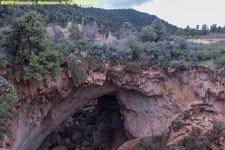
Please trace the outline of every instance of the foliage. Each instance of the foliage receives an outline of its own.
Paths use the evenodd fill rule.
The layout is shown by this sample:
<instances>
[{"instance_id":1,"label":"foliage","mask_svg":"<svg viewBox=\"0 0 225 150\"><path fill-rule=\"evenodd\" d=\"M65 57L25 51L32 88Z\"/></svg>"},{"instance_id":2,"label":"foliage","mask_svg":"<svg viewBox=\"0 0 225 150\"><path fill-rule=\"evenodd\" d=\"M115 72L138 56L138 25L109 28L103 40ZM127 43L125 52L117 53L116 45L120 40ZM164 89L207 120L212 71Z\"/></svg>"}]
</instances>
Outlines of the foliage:
<instances>
[{"instance_id":1,"label":"foliage","mask_svg":"<svg viewBox=\"0 0 225 150\"><path fill-rule=\"evenodd\" d=\"M0 52L0 70L4 69L5 68L6 60L6 55L1 53L1 50Z\"/></svg>"},{"instance_id":2,"label":"foliage","mask_svg":"<svg viewBox=\"0 0 225 150\"><path fill-rule=\"evenodd\" d=\"M24 15L27 12L32 11L36 11L44 16L46 26L47 25L52 24L56 24L64 27L69 23L67 22L71 22L79 24L83 22L81 21L87 22L89 21L87 17L86 17L88 14L85 9L82 8L76 5L71 6L71 5L30 5L25 5L27 6L21 5L16 5L18 6L13 6L15 10L15 13L16 17L20 17Z\"/></svg>"},{"instance_id":3,"label":"foliage","mask_svg":"<svg viewBox=\"0 0 225 150\"><path fill-rule=\"evenodd\" d=\"M126 71L136 73L140 73L142 69L141 68L139 64L135 62L128 62L124 65L126 66L125 69Z\"/></svg>"},{"instance_id":4,"label":"foliage","mask_svg":"<svg viewBox=\"0 0 225 150\"><path fill-rule=\"evenodd\" d=\"M104 72L106 68L104 63L101 62L96 60L97 59L92 58L88 58L87 61L88 67L96 71L103 71Z\"/></svg>"},{"instance_id":5,"label":"foliage","mask_svg":"<svg viewBox=\"0 0 225 150\"><path fill-rule=\"evenodd\" d=\"M30 6L14 6L15 13L16 21L11 27L13 28L8 27L7 32L0 34L1 44L1 51L6 51L6 60L4 55L0 55L0 61L5 62L9 66L13 66L18 70L23 72L26 79L34 78L42 81L44 75L56 75L60 70L60 63L65 64L69 56L75 53L79 55L78 59L82 58L87 63L89 68L92 67L98 70L102 70L107 61L113 64L125 64L131 62L136 62L139 66L147 68L170 70L173 68L179 69L184 68L188 68L197 64L209 61L217 64L217 69L224 72L224 62L223 58L224 54L225 44L218 45L212 44L206 46L199 44L189 44L182 38L175 36L168 37L168 32L173 33L177 30L177 35L202 35L202 31L200 31L199 26L194 30L188 26L186 29L179 29L156 17L130 9L126 10L107 10L91 8L82 8L78 6L51 6L50 10L48 6ZM102 45L93 42L89 42L81 40L81 34L77 25L78 23L83 25L95 22L98 26L99 32L108 34L111 31L120 38L124 36L124 40L116 40L114 43ZM50 40L46 38L46 29L45 25L57 25L65 26L68 22L72 22L72 26L69 28L70 36L70 40ZM141 41L137 38L140 33ZM39 14L40 12L45 18L45 19ZM59 61L62 55L62 62ZM49 61L48 58L54 58ZM139 34L140 28L142 30ZM30 12L30 10L35 10Z\"/></svg>"},{"instance_id":6,"label":"foliage","mask_svg":"<svg viewBox=\"0 0 225 150\"><path fill-rule=\"evenodd\" d=\"M156 21L155 19L151 25L152 27L155 31L157 35L157 36L156 40L159 41L159 40L163 40L167 39L168 35L168 32L166 27L162 22L160 19L156 19Z\"/></svg>"},{"instance_id":7,"label":"foliage","mask_svg":"<svg viewBox=\"0 0 225 150\"><path fill-rule=\"evenodd\" d=\"M184 30L180 28L178 28L175 33L175 35L182 36L186 35L185 34Z\"/></svg>"},{"instance_id":8,"label":"foliage","mask_svg":"<svg viewBox=\"0 0 225 150\"><path fill-rule=\"evenodd\" d=\"M129 46L131 50L132 54L132 60L140 60L141 59L141 55L143 52L141 45L138 43L130 43Z\"/></svg>"},{"instance_id":9,"label":"foliage","mask_svg":"<svg viewBox=\"0 0 225 150\"><path fill-rule=\"evenodd\" d=\"M0 28L10 17L11 15L12 17L13 11L13 10L11 6L5 5L0 5Z\"/></svg>"},{"instance_id":10,"label":"foliage","mask_svg":"<svg viewBox=\"0 0 225 150\"><path fill-rule=\"evenodd\" d=\"M78 26L73 23L72 23L71 27L69 29L69 38L72 40L80 40L81 38L81 34L79 29Z\"/></svg>"},{"instance_id":11,"label":"foliage","mask_svg":"<svg viewBox=\"0 0 225 150\"><path fill-rule=\"evenodd\" d=\"M138 12L138 11L131 9L116 9L106 10L99 8L87 8L87 11L91 14L93 14L95 18L100 18L103 20L107 20L111 25L112 31L116 31L118 27L123 25L124 22L129 22L139 31L144 27L151 24L154 20L158 19L156 16L147 14L147 13ZM162 23L165 24L170 34L174 34L176 32L177 28L176 26L172 25L167 22L162 20Z\"/></svg>"},{"instance_id":12,"label":"foliage","mask_svg":"<svg viewBox=\"0 0 225 150\"><path fill-rule=\"evenodd\" d=\"M17 56L17 63L23 65L25 62L26 57L25 55L30 53L31 51L36 53L39 51L43 50L45 45L46 29L43 25L44 21L44 20L40 14L39 15L36 11L32 11L25 14L21 17L14 23L12 27L11 36L9 40L10 45L12 46L11 49L14 49Z\"/></svg>"},{"instance_id":13,"label":"foliage","mask_svg":"<svg viewBox=\"0 0 225 150\"><path fill-rule=\"evenodd\" d=\"M202 25L202 30L201 30L203 35L206 35L209 31L209 29L207 25L205 24Z\"/></svg>"},{"instance_id":14,"label":"foliage","mask_svg":"<svg viewBox=\"0 0 225 150\"><path fill-rule=\"evenodd\" d=\"M118 33L118 28L120 28L125 22L129 22L135 26L133 27L140 31L143 27L152 23L157 17L153 15L150 15L146 13L139 12L135 10L131 9L106 10L98 8L82 8L76 5L70 6L71 5L56 6L58 5L53 6L43 5L28 5L24 6L18 5L13 7L15 12L15 16L18 17L22 16L25 13L31 11L37 11L37 12L42 14L45 18L45 24L47 25L52 24L56 24L64 27L69 23L67 22L72 22L76 24L87 24L96 21L99 27L99 31L102 33L107 34L110 30L114 35ZM162 22L167 26L167 27L170 33L174 34L177 28L176 26L172 25L165 21Z\"/></svg>"},{"instance_id":15,"label":"foliage","mask_svg":"<svg viewBox=\"0 0 225 150\"><path fill-rule=\"evenodd\" d=\"M43 75L47 75L52 77L54 78L58 73L62 71L61 66L60 68L61 57L61 53L58 51L52 51L48 49L47 50L40 52L39 55L35 55L32 51L31 53L28 66L24 68L25 72L25 80L27 80L33 78L38 79L36 80L42 81L43 79Z\"/></svg>"},{"instance_id":16,"label":"foliage","mask_svg":"<svg viewBox=\"0 0 225 150\"><path fill-rule=\"evenodd\" d=\"M140 35L141 35L141 40L144 42L149 42L147 41L151 42L155 41L157 38L157 34L154 29L150 26L145 26L147 27L142 28Z\"/></svg>"},{"instance_id":17,"label":"foliage","mask_svg":"<svg viewBox=\"0 0 225 150\"><path fill-rule=\"evenodd\" d=\"M14 104L18 101L18 98L15 91L13 86L12 85L9 81L2 77L0 77L0 141L1 139L3 134L5 134L9 136L11 134L9 128L8 130L9 124L7 122L8 119L12 120L14 118L18 115L18 111L14 108Z\"/></svg>"},{"instance_id":18,"label":"foliage","mask_svg":"<svg viewBox=\"0 0 225 150\"><path fill-rule=\"evenodd\" d=\"M217 67L219 70L219 72L223 72L224 74L225 70L225 54L224 54L218 59L217 63Z\"/></svg>"},{"instance_id":19,"label":"foliage","mask_svg":"<svg viewBox=\"0 0 225 150\"><path fill-rule=\"evenodd\" d=\"M87 69L87 64L82 62L83 61L76 60L76 62L74 61L69 62L69 68L71 72L72 78L75 86L77 87L86 79L87 73L88 67Z\"/></svg>"},{"instance_id":20,"label":"foliage","mask_svg":"<svg viewBox=\"0 0 225 150\"><path fill-rule=\"evenodd\" d=\"M61 57L62 55L60 51L55 51L47 44L46 39L46 29L43 24L44 20L40 14L35 11L30 12L26 13L21 17L13 24L11 34L9 38L9 46L7 47L7 51L10 51L10 49L14 49L14 53L8 53L13 56L16 57L16 61L14 62L20 70L24 75L24 80L35 79L39 80L39 81L43 80L44 75L55 77L57 73L61 72L60 62L61 64Z\"/></svg>"},{"instance_id":21,"label":"foliage","mask_svg":"<svg viewBox=\"0 0 225 150\"><path fill-rule=\"evenodd\" d=\"M180 142L177 144L183 147L187 150L191 150L195 149L196 150L200 150L205 149L203 150L208 150L212 149L212 143L221 143L219 142L222 136L223 139L225 136L225 126L222 122L216 121L214 121L213 124L214 124L213 129L208 131L206 134L202 135L197 132L195 133L193 129L192 128L192 133L188 136L186 137ZM222 148L222 145L221 146Z\"/></svg>"},{"instance_id":22,"label":"foliage","mask_svg":"<svg viewBox=\"0 0 225 150\"><path fill-rule=\"evenodd\" d=\"M183 122L178 119L177 119L173 121L171 125L172 128L177 131L184 126Z\"/></svg>"}]
</instances>

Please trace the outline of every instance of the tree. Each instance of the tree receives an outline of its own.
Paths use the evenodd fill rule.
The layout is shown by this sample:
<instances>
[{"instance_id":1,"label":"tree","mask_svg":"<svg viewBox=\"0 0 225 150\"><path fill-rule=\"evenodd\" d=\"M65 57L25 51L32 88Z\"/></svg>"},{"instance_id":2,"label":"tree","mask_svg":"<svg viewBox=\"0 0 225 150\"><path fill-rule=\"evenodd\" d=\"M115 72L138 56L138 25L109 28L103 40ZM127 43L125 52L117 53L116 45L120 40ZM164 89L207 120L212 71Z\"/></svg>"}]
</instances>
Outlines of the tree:
<instances>
[{"instance_id":1,"label":"tree","mask_svg":"<svg viewBox=\"0 0 225 150\"><path fill-rule=\"evenodd\" d=\"M197 31L201 28L200 27L199 25L196 25L196 29Z\"/></svg>"},{"instance_id":2,"label":"tree","mask_svg":"<svg viewBox=\"0 0 225 150\"><path fill-rule=\"evenodd\" d=\"M122 26L122 28L127 29L132 29L133 28L133 24L132 24L129 22L124 22Z\"/></svg>"},{"instance_id":3,"label":"tree","mask_svg":"<svg viewBox=\"0 0 225 150\"><path fill-rule=\"evenodd\" d=\"M10 6L4 5L0 5L0 26L4 24L5 20L7 20L7 17L11 16L13 11L12 7Z\"/></svg>"},{"instance_id":4,"label":"tree","mask_svg":"<svg viewBox=\"0 0 225 150\"><path fill-rule=\"evenodd\" d=\"M157 37L156 41L163 40L167 39L168 35L168 32L166 26L162 23L160 19L156 19L156 21L155 19L151 25L155 31L157 35Z\"/></svg>"},{"instance_id":5,"label":"tree","mask_svg":"<svg viewBox=\"0 0 225 150\"><path fill-rule=\"evenodd\" d=\"M179 28L178 28L175 33L175 35L181 36L185 35L185 33L183 29Z\"/></svg>"},{"instance_id":6,"label":"tree","mask_svg":"<svg viewBox=\"0 0 225 150\"><path fill-rule=\"evenodd\" d=\"M25 62L27 56L31 51L35 53L38 53L38 51L42 51L45 47L46 28L44 26L44 20L40 14L39 15L36 11L32 11L25 14L16 21L12 27L12 33L11 33L9 41L12 51L14 51L14 54L18 56L17 59L17 63L21 65L23 65Z\"/></svg>"},{"instance_id":7,"label":"tree","mask_svg":"<svg viewBox=\"0 0 225 150\"><path fill-rule=\"evenodd\" d=\"M44 20L40 14L39 15L36 11L32 11L25 14L21 17L18 20L12 27L12 33L9 40L10 40L12 46L11 48L15 49L16 55L16 65L22 68L21 72L25 73L23 77L26 80L33 78L40 80L43 80L42 75L47 75L53 77L58 73L61 71L60 62L61 64L61 56L62 56L61 52L53 50L51 48L47 43L45 37L46 39L46 29L43 24L44 24Z\"/></svg>"},{"instance_id":8,"label":"tree","mask_svg":"<svg viewBox=\"0 0 225 150\"><path fill-rule=\"evenodd\" d=\"M218 32L217 31L217 26L218 25L214 24L210 26L210 29L212 33Z\"/></svg>"},{"instance_id":9,"label":"tree","mask_svg":"<svg viewBox=\"0 0 225 150\"><path fill-rule=\"evenodd\" d=\"M216 31L218 33L223 33L223 30L221 26L219 26Z\"/></svg>"},{"instance_id":10,"label":"tree","mask_svg":"<svg viewBox=\"0 0 225 150\"><path fill-rule=\"evenodd\" d=\"M80 40L81 38L81 34L79 29L78 26L73 23L72 23L71 27L69 29L69 38L72 40Z\"/></svg>"},{"instance_id":11,"label":"tree","mask_svg":"<svg viewBox=\"0 0 225 150\"><path fill-rule=\"evenodd\" d=\"M204 35L208 34L209 30L208 26L205 24L203 25L202 26L202 34Z\"/></svg>"},{"instance_id":12,"label":"tree","mask_svg":"<svg viewBox=\"0 0 225 150\"><path fill-rule=\"evenodd\" d=\"M151 42L156 40L157 38L157 34L153 28L154 27L148 26L142 28L140 36L142 41L145 42L151 41L149 42Z\"/></svg>"},{"instance_id":13,"label":"tree","mask_svg":"<svg viewBox=\"0 0 225 150\"><path fill-rule=\"evenodd\" d=\"M130 47L132 54L132 59L135 60L139 60L141 57L142 50L140 45L137 43L130 43L129 47Z\"/></svg>"}]
</instances>

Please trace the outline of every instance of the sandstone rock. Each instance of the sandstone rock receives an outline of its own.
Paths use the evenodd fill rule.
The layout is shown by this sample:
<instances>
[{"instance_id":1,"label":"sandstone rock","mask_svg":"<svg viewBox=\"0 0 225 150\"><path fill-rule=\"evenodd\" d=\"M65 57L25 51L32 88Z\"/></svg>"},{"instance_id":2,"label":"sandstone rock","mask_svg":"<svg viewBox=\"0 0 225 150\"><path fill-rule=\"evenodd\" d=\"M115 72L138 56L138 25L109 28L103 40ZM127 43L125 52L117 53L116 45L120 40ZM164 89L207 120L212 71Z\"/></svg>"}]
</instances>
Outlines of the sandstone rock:
<instances>
[{"instance_id":1,"label":"sandstone rock","mask_svg":"<svg viewBox=\"0 0 225 150\"><path fill-rule=\"evenodd\" d=\"M69 116L93 101L97 98L107 94L114 93L117 97L122 109L121 110L124 120L124 126L128 135L132 138L137 138L151 135L151 130L154 130L156 135L161 134L161 131L167 131L171 123L182 113L192 108L192 104L205 104L212 105L211 111L217 112L213 118L217 118L223 122L225 117L224 105L225 107L224 99L225 83L224 79L212 80L209 74L205 70L197 69L183 70L179 72L173 72L172 76L159 71L154 71L150 70L137 74L125 72L123 64L109 69L104 73L100 72L96 72L87 77L92 79L85 83L81 84L78 88L74 88L73 81L69 75L69 71L65 68L63 72L57 76L57 82L47 79L42 82L31 81L29 84L18 80L13 83L20 99L18 106L21 112L18 124L17 137L12 148L14 150L34 150L38 147L48 134L52 131ZM195 121L200 117L200 123L204 126L210 126L210 117L205 119L201 116L193 116ZM171 137L171 142L177 138ZM40 110L42 115L38 115Z\"/></svg>"}]
</instances>

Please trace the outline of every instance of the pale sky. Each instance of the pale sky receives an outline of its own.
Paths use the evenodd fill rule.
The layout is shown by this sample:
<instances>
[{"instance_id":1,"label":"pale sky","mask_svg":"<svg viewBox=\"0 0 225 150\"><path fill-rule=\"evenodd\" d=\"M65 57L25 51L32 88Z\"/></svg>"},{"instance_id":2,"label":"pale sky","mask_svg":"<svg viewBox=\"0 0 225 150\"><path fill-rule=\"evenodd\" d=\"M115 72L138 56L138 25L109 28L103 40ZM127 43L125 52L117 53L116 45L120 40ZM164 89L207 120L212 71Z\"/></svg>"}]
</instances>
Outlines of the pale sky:
<instances>
[{"instance_id":1,"label":"pale sky","mask_svg":"<svg viewBox=\"0 0 225 150\"><path fill-rule=\"evenodd\" d=\"M225 0L98 0L100 4L96 6L98 7L107 9L128 8L132 8L142 12L144 12L155 15L164 20L179 27L183 27L184 28L188 25L192 26L190 27L195 27L199 24L201 26L204 24L210 25L215 24L222 26L225 26Z\"/></svg>"}]
</instances>

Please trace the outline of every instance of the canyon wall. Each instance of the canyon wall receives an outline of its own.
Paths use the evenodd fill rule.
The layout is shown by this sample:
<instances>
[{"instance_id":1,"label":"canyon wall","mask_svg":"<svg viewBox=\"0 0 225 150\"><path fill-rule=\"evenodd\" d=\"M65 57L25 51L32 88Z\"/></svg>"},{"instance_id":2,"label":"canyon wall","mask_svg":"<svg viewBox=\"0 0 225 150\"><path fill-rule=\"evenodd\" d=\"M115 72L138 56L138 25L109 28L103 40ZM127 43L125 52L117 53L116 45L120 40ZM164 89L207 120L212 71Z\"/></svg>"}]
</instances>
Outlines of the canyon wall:
<instances>
[{"instance_id":1,"label":"canyon wall","mask_svg":"<svg viewBox=\"0 0 225 150\"><path fill-rule=\"evenodd\" d=\"M189 120L190 124L177 132L171 132L169 140L170 143L175 143L190 133L192 129L191 126L195 125L204 130L212 129L212 122L216 119L225 123L225 112L224 108L225 88L224 81L214 77L208 69L199 68L179 71L169 74L159 71L149 70L138 73L128 72L124 68L122 65L109 68L104 72L100 72L90 71L84 83L75 88L72 80L70 72L66 67L62 73L57 76L57 80L53 81L47 78L42 82L31 81L23 84L19 79L15 80L15 87L20 99L18 106L20 113L17 126L17 136L12 147L13 150L33 150L37 149L44 139L50 133L62 122L68 117L86 105L100 97L107 94L111 94L116 95L121 108L121 112L124 122L124 129L129 139L139 138L153 135L158 135L164 132L168 132L173 121L182 116L183 112L190 111L194 118ZM206 110L207 113L199 113L199 110Z\"/></svg>"}]
</instances>

